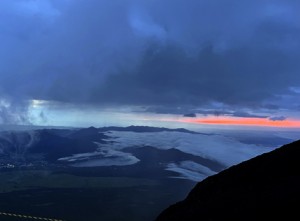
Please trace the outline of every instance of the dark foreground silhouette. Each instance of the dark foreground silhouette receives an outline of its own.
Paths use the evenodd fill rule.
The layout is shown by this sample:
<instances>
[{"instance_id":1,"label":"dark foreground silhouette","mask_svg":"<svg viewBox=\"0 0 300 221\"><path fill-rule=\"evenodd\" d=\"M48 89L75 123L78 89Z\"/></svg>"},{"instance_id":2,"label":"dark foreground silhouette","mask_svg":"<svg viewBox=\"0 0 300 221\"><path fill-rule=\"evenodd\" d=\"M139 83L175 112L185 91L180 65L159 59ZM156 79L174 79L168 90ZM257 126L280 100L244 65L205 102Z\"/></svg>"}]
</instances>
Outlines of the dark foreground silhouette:
<instances>
[{"instance_id":1,"label":"dark foreground silhouette","mask_svg":"<svg viewBox=\"0 0 300 221\"><path fill-rule=\"evenodd\" d=\"M296 220L300 220L300 140L299 141L286 145L271 152L262 155L232 167L216 175L209 177L195 186L186 199L171 206L160 214L156 221L217 220Z\"/></svg>"}]
</instances>

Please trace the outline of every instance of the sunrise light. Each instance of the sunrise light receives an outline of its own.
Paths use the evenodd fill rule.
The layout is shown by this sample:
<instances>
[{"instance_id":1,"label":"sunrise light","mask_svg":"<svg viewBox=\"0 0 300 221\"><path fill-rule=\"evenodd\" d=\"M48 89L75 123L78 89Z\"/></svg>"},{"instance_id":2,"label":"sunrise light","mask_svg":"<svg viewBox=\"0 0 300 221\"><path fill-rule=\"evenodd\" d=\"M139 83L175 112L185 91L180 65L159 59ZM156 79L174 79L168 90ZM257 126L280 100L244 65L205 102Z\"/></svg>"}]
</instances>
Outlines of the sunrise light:
<instances>
[{"instance_id":1,"label":"sunrise light","mask_svg":"<svg viewBox=\"0 0 300 221\"><path fill-rule=\"evenodd\" d=\"M200 124L219 125L227 125L246 126L251 126L268 127L272 127L293 128L300 128L300 120L293 119L277 120L275 121L268 118L245 118L229 117L223 116L225 117L208 117L198 118L192 119L194 118L181 119L179 120L180 122L196 124Z\"/></svg>"}]
</instances>

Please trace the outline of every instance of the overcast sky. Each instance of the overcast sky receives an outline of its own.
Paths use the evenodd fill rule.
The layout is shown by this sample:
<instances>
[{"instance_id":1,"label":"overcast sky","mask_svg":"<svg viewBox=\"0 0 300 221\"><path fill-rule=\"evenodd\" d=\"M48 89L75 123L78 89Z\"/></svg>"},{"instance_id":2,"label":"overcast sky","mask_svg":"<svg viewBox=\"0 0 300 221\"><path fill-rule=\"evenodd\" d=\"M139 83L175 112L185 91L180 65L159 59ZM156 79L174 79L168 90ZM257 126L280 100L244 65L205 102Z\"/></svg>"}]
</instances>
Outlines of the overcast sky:
<instances>
[{"instance_id":1,"label":"overcast sky","mask_svg":"<svg viewBox=\"0 0 300 221\"><path fill-rule=\"evenodd\" d=\"M296 0L253 0L249 1L231 0L0 0L0 123L15 123L28 121L28 109L41 104L34 100L47 101L48 109L51 105L65 109L78 107L92 109L102 107L126 108L130 112L136 111L163 114L191 115L195 113L201 115L224 115L228 116L268 118L273 121L282 121L288 118L300 118L299 110L300 86L300 2ZM38 109L40 120L47 119L42 109Z\"/></svg>"}]
</instances>

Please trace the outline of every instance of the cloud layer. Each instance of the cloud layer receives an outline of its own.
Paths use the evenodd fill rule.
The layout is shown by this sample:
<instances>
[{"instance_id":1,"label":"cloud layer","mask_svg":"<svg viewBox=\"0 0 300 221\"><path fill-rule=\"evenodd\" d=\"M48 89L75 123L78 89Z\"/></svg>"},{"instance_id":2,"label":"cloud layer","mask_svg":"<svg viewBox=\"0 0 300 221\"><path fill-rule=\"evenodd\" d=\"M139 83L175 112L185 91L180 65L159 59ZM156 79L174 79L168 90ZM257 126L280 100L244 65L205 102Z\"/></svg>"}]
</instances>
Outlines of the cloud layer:
<instances>
[{"instance_id":1,"label":"cloud layer","mask_svg":"<svg viewBox=\"0 0 300 221\"><path fill-rule=\"evenodd\" d=\"M113 131L108 134L113 138L109 141L114 141L113 145L108 144L108 147L117 150L121 150L127 147L149 146L161 149L169 149L174 148L180 150L180 151L216 161L226 166L231 166L240 162L261 154L268 151L270 151L274 148L265 148L250 144L244 144L237 141L236 140L219 135L213 135L193 134L177 132L159 132L155 133L147 132L141 133L129 132Z\"/></svg>"}]
</instances>

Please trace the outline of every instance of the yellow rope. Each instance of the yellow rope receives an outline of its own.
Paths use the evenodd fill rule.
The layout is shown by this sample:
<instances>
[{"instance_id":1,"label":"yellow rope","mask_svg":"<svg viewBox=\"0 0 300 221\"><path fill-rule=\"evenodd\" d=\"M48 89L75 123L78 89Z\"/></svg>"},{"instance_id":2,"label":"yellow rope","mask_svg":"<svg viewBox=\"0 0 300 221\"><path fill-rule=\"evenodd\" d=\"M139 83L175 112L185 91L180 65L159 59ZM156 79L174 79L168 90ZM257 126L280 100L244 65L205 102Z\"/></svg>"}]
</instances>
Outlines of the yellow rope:
<instances>
[{"instance_id":1,"label":"yellow rope","mask_svg":"<svg viewBox=\"0 0 300 221\"><path fill-rule=\"evenodd\" d=\"M11 213L0 212L0 217L1 215L4 216L16 217L26 219L38 220L51 221L64 221L62 220L57 219L45 218L40 217L25 215L23 215Z\"/></svg>"}]
</instances>

